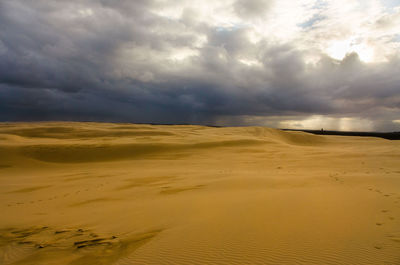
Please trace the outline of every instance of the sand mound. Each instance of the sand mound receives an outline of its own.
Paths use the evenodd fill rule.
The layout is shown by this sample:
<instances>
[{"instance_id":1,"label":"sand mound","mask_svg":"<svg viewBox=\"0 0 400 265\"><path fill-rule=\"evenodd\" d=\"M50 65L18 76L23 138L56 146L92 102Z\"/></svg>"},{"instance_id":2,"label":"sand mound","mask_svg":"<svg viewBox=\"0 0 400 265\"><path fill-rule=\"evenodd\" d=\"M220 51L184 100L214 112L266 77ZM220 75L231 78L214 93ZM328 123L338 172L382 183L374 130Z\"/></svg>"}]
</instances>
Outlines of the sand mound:
<instances>
[{"instance_id":1,"label":"sand mound","mask_svg":"<svg viewBox=\"0 0 400 265\"><path fill-rule=\"evenodd\" d=\"M276 129L267 128L259 127L251 127L247 129L249 133L259 137L265 138L281 142L292 145L319 145L328 143L326 137L303 132L291 131L284 131Z\"/></svg>"},{"instance_id":2,"label":"sand mound","mask_svg":"<svg viewBox=\"0 0 400 265\"><path fill-rule=\"evenodd\" d=\"M8 125L0 129L0 136L8 140L5 145L0 145L0 153L6 153L46 162L69 163L96 162L132 159L155 158L163 159L167 156L190 155L216 148L227 148L248 147L260 145L281 143L295 145L316 145L326 143L324 137L300 132L286 132L279 130L259 127L237 128L227 136L231 128L207 128L200 139L190 132L195 128L199 130L199 126L175 126L175 131L171 133L171 129L165 126L143 126L131 125L117 126L113 124L102 124L97 128L95 123L84 124L80 123L71 123L61 126L57 123L41 123L39 124L24 124L20 127ZM97 138L103 138L103 143L92 140ZM81 139L86 139L85 144L81 143ZM18 143L12 146L12 142Z\"/></svg>"}]
</instances>

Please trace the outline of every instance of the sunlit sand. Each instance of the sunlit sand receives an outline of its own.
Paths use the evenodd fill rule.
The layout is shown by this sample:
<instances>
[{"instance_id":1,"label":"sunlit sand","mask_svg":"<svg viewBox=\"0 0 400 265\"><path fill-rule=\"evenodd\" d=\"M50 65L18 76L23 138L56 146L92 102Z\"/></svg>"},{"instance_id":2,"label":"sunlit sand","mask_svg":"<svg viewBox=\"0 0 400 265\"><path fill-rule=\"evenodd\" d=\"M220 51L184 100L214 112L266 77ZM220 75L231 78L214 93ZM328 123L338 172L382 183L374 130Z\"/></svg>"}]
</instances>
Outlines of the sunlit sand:
<instances>
[{"instance_id":1,"label":"sunlit sand","mask_svg":"<svg viewBox=\"0 0 400 265\"><path fill-rule=\"evenodd\" d=\"M74 265L103 264L380 264L400 264L400 142L368 137L321 136L298 132L289 132L259 127L216 128L199 126L164 126L94 123L4 123L0 125L0 264L70 264Z\"/></svg>"}]
</instances>

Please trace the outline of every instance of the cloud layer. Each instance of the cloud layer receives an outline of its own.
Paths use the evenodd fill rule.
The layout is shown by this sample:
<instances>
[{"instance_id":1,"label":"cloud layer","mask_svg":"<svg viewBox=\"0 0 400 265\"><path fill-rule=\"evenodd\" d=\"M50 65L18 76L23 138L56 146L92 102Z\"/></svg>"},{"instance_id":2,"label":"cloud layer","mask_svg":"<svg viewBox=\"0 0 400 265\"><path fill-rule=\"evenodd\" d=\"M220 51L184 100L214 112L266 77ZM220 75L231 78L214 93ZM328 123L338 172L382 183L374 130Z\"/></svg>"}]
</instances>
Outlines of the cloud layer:
<instances>
[{"instance_id":1,"label":"cloud layer","mask_svg":"<svg viewBox=\"0 0 400 265\"><path fill-rule=\"evenodd\" d=\"M264 125L276 127L303 127L357 130L399 130L400 104L400 7L391 1L305 0L301 1L275 0L174 1L170 0L107 1L99 0L47 1L0 0L0 121L31 120L85 120L166 123L189 123L223 125Z\"/></svg>"}]
</instances>

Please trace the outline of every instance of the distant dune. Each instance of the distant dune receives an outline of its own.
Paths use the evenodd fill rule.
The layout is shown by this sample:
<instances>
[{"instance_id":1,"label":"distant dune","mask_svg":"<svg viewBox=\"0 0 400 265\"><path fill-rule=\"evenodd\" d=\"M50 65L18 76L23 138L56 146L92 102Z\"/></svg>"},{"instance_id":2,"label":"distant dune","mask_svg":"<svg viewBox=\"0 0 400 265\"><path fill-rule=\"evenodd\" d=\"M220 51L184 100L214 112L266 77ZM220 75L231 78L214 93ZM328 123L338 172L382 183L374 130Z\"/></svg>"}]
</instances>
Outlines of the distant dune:
<instances>
[{"instance_id":1,"label":"distant dune","mask_svg":"<svg viewBox=\"0 0 400 265\"><path fill-rule=\"evenodd\" d=\"M0 123L0 248L0 264L69 264L76 265L99 264L374 264L400 264L400 142L380 138L318 135L296 131L285 131L261 127L227 127L221 128L184 125L161 125L61 122L37 123Z\"/></svg>"}]
</instances>

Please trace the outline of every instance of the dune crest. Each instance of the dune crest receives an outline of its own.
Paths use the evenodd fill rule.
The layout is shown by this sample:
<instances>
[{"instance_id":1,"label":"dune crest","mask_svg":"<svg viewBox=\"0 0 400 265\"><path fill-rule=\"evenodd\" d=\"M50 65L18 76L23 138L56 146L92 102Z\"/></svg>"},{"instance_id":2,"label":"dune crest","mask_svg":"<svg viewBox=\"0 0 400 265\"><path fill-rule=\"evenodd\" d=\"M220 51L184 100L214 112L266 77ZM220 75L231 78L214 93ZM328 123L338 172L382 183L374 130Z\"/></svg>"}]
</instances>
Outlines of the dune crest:
<instances>
[{"instance_id":1,"label":"dune crest","mask_svg":"<svg viewBox=\"0 0 400 265\"><path fill-rule=\"evenodd\" d=\"M80 123L61 126L57 123L39 123L32 126L30 124L0 127L0 135L7 139L4 144L0 143L0 153L10 153L20 156L46 162L65 163L76 163L110 161L154 157L165 158L165 153L172 153L185 155L196 152L201 149L223 148L269 144L312 145L324 144L327 140L323 137L300 132L286 132L281 130L258 127L235 128L234 133L229 136L225 133L226 128L207 128L208 138L200 138L189 133L195 126L178 126L170 128L166 126L149 126L144 129L135 125L117 126L113 124L102 124L97 129L95 123L85 124Z\"/></svg>"}]
</instances>

